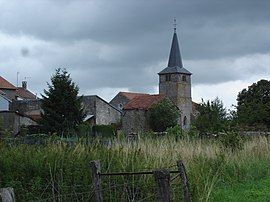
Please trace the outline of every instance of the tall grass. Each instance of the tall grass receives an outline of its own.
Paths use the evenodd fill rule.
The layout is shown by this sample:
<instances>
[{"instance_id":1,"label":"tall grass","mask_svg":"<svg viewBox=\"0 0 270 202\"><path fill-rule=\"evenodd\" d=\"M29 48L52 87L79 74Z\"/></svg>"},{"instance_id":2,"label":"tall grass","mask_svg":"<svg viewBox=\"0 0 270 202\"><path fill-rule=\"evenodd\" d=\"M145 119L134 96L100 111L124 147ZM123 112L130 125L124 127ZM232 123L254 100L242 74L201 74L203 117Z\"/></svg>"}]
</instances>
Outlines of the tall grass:
<instances>
[{"instance_id":1,"label":"tall grass","mask_svg":"<svg viewBox=\"0 0 270 202\"><path fill-rule=\"evenodd\" d=\"M132 143L117 139L112 140L111 144L103 144L99 142L93 142L90 144L79 143L72 147L62 143L53 144L51 143L41 146L30 146L22 144L12 145L0 141L0 187L5 187L9 186L14 187L17 197L19 201L32 201L60 196L63 201L88 200L91 195L91 175L89 161L100 159L103 173L104 172L142 171L165 167L175 170L176 161L180 159L184 161L190 182L190 187L193 201L211 201L212 195L218 187L227 186L235 183L261 179L269 176L270 164L270 148L267 137L260 137L245 142L242 150L233 151L223 148L216 140L181 140L177 141L173 138L144 138ZM139 197L145 197L149 195L149 190L154 193L154 183L151 176L141 176L128 178L122 177L112 178L106 177L102 178L105 197L109 201L116 201L121 189L113 188L118 185L125 186L125 191L131 193L134 198ZM180 183L173 186L179 186L176 190L180 193ZM127 201L132 199L120 198ZM176 194L175 199L181 196Z\"/></svg>"}]
</instances>

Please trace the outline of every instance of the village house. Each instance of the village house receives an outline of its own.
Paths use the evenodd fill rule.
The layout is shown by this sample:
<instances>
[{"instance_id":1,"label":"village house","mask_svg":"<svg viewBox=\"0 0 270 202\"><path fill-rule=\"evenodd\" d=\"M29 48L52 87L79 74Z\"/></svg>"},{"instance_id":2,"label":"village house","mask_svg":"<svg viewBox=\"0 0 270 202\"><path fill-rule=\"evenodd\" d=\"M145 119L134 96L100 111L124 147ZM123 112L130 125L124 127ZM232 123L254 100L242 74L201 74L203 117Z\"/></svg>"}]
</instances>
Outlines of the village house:
<instances>
[{"instance_id":1,"label":"village house","mask_svg":"<svg viewBox=\"0 0 270 202\"><path fill-rule=\"evenodd\" d=\"M2 95L11 101L16 100L30 100L37 99L37 96L35 95L27 89L27 83L26 81L22 81L22 85L21 87L17 87L12 84L1 76L0 77L0 94Z\"/></svg>"},{"instance_id":2,"label":"village house","mask_svg":"<svg viewBox=\"0 0 270 202\"><path fill-rule=\"evenodd\" d=\"M118 109L103 99L96 95L92 95L90 96L83 96L82 105L87 116L86 115L85 121L89 121L95 125L109 125L119 123L121 120L121 110Z\"/></svg>"},{"instance_id":3,"label":"village house","mask_svg":"<svg viewBox=\"0 0 270 202\"><path fill-rule=\"evenodd\" d=\"M103 99L96 95L85 95L87 96L83 96L82 102L82 106L86 115L84 121L89 123L92 125L108 125L116 123L119 123L121 119L121 111L107 102ZM35 100L21 100L13 101L11 105L11 109L14 111L18 111L19 113L24 114L30 117L34 120L39 120L41 117L42 108L41 107L42 101L39 99Z\"/></svg>"},{"instance_id":4,"label":"village house","mask_svg":"<svg viewBox=\"0 0 270 202\"><path fill-rule=\"evenodd\" d=\"M37 100L36 96L27 89L27 85L26 81L22 81L22 87L16 87L12 84L2 77L0 75L0 118L3 125L3 128L9 131L13 134L15 135L19 132L21 127L24 126L28 126L37 125L37 124L34 119L27 114L23 113L20 113L14 106L15 103L21 101L27 101L32 100L37 101Z\"/></svg>"}]
</instances>

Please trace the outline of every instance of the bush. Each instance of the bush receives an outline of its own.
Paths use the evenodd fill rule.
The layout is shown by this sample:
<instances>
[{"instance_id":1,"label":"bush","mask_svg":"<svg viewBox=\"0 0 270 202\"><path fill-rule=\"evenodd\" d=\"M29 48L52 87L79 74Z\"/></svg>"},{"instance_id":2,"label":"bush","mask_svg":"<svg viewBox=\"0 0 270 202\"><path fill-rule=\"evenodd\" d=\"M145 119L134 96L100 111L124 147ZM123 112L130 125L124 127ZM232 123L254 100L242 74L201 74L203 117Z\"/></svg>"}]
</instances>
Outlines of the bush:
<instances>
[{"instance_id":1,"label":"bush","mask_svg":"<svg viewBox=\"0 0 270 202\"><path fill-rule=\"evenodd\" d=\"M151 129L156 132L161 132L165 131L168 127L172 127L176 125L177 125L177 120L179 117L179 112L178 108L169 100L165 99L164 100L160 102L153 105L150 109L150 119L149 121Z\"/></svg>"},{"instance_id":2,"label":"bush","mask_svg":"<svg viewBox=\"0 0 270 202\"><path fill-rule=\"evenodd\" d=\"M177 140L184 137L184 134L182 129L179 125L175 125L177 126L170 127L166 129L167 134L168 136L172 136L176 138L174 139Z\"/></svg>"},{"instance_id":3,"label":"bush","mask_svg":"<svg viewBox=\"0 0 270 202\"><path fill-rule=\"evenodd\" d=\"M96 125L94 126L93 126L92 130L95 136L108 137L114 137L117 132L116 127L113 125Z\"/></svg>"},{"instance_id":4,"label":"bush","mask_svg":"<svg viewBox=\"0 0 270 202\"><path fill-rule=\"evenodd\" d=\"M199 130L195 127L197 126L191 125L190 129L189 129L187 134L188 136L188 138L193 139L199 138Z\"/></svg>"},{"instance_id":5,"label":"bush","mask_svg":"<svg viewBox=\"0 0 270 202\"><path fill-rule=\"evenodd\" d=\"M0 131L4 130L3 125L3 120L1 116L0 118Z\"/></svg>"},{"instance_id":6,"label":"bush","mask_svg":"<svg viewBox=\"0 0 270 202\"><path fill-rule=\"evenodd\" d=\"M230 132L222 133L219 135L219 139L221 143L225 148L229 148L233 153L236 150L242 149L243 147L243 141L241 137L238 133L233 131L228 131Z\"/></svg>"},{"instance_id":7,"label":"bush","mask_svg":"<svg viewBox=\"0 0 270 202\"><path fill-rule=\"evenodd\" d=\"M218 98L215 99L211 101L209 100L205 103L202 99L202 103L198 105L197 109L199 113L198 117L196 119L194 124L202 136L208 133L213 134L220 132L227 129L228 126L227 111L223 104L223 102Z\"/></svg>"},{"instance_id":8,"label":"bush","mask_svg":"<svg viewBox=\"0 0 270 202\"><path fill-rule=\"evenodd\" d=\"M78 129L78 136L88 136L92 135L92 126L88 123L83 123L79 125L77 131Z\"/></svg>"}]
</instances>

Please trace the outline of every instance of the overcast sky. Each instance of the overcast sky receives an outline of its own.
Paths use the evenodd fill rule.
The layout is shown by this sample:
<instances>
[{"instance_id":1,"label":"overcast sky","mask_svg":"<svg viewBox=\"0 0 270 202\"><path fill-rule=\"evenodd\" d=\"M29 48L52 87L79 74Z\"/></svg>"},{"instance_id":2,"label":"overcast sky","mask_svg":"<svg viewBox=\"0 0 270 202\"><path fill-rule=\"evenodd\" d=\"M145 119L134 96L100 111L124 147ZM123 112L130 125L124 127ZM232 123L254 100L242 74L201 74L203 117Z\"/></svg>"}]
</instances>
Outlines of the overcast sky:
<instances>
[{"instance_id":1,"label":"overcast sky","mask_svg":"<svg viewBox=\"0 0 270 202\"><path fill-rule=\"evenodd\" d=\"M217 96L221 98L228 108L235 103L238 92L261 79L270 79L270 0L264 0L131 0L39 0L0 0L0 75L16 85L16 76L19 71L19 84L26 76L28 83L29 89L36 93L41 93L57 67L65 68L70 72L73 80L79 85L81 94L96 94L109 101L118 91L129 91L151 93L158 93L158 77L157 73L166 67L173 33L173 17L177 19L177 30L184 67L193 73L192 78L192 95L194 101L213 99Z\"/></svg>"}]
</instances>

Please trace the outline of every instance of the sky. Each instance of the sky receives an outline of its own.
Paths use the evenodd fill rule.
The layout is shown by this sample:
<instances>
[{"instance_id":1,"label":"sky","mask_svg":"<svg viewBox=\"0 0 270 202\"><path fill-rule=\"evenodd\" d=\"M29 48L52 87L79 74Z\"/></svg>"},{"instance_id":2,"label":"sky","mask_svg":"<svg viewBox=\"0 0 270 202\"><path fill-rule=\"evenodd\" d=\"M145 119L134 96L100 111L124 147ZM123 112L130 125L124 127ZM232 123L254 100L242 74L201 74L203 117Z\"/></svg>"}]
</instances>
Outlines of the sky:
<instances>
[{"instance_id":1,"label":"sky","mask_svg":"<svg viewBox=\"0 0 270 202\"><path fill-rule=\"evenodd\" d=\"M142 92L151 94L158 93L158 73L167 66L169 53L173 32L173 18L177 19L177 31L184 67L193 73L192 78L192 99L196 102L201 102L201 99L212 100L218 96L227 108L232 108L236 103L237 94L243 89L262 79L270 80L270 0L264 0L165 0L44 0L0 0L0 75L16 85L18 72L18 83L26 79L30 90L39 95L47 88L47 84L57 68L66 68L74 82L80 87L80 94L88 95L96 94L108 101L120 91Z\"/></svg>"}]
</instances>

